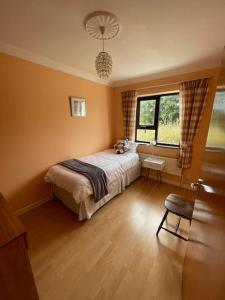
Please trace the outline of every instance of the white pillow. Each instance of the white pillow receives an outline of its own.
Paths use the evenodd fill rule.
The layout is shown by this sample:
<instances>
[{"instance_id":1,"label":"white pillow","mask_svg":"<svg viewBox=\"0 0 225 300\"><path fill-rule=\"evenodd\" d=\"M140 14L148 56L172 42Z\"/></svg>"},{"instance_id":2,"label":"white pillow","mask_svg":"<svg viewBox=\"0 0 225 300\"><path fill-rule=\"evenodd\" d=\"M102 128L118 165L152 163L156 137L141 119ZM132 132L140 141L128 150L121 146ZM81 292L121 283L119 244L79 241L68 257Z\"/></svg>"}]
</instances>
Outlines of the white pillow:
<instances>
[{"instance_id":1,"label":"white pillow","mask_svg":"<svg viewBox=\"0 0 225 300\"><path fill-rule=\"evenodd\" d=\"M128 142L128 147L130 152L135 153L137 152L137 144L135 142L129 141Z\"/></svg>"}]
</instances>

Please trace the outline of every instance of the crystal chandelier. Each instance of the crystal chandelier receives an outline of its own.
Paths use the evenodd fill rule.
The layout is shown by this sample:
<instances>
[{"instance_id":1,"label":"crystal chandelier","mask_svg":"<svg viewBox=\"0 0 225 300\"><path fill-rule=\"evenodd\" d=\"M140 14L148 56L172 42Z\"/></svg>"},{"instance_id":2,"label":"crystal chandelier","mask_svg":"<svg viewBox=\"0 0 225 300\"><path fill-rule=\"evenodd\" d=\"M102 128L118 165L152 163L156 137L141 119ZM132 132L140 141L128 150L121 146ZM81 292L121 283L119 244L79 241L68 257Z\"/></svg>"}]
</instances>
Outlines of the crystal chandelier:
<instances>
[{"instance_id":1,"label":"crystal chandelier","mask_svg":"<svg viewBox=\"0 0 225 300\"><path fill-rule=\"evenodd\" d=\"M101 53L100 51L97 57L96 56L95 65L97 73L100 78L105 79L109 78L110 75L112 71L112 59L110 55L107 52L103 51Z\"/></svg>"},{"instance_id":2,"label":"crystal chandelier","mask_svg":"<svg viewBox=\"0 0 225 300\"><path fill-rule=\"evenodd\" d=\"M95 66L97 73L100 78L105 79L109 78L110 75L112 71L112 59L109 53L105 52L104 49L104 38L105 27L101 26L100 28L102 35L102 43L103 48L101 52L97 55L95 62Z\"/></svg>"},{"instance_id":3,"label":"crystal chandelier","mask_svg":"<svg viewBox=\"0 0 225 300\"><path fill-rule=\"evenodd\" d=\"M119 32L119 23L117 17L111 13L102 11L98 11L90 14L85 18L84 23L85 30L89 33L91 37L102 40L102 50L97 56L95 61L95 65L96 71L98 75L101 79L108 79L111 74L112 70L112 59L108 52L105 51L104 46L104 41L110 39L114 38Z\"/></svg>"}]
</instances>

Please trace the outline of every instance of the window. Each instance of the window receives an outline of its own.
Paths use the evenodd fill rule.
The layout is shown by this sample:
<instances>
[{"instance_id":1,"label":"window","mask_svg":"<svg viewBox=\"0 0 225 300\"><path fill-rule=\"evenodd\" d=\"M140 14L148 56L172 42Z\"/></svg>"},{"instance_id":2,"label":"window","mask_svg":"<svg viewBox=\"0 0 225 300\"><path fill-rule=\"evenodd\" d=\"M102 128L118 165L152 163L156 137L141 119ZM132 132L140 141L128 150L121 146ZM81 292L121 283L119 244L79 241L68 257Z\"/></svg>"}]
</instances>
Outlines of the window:
<instances>
[{"instance_id":1,"label":"window","mask_svg":"<svg viewBox=\"0 0 225 300\"><path fill-rule=\"evenodd\" d=\"M213 108L210 125L208 135L207 142L206 144L207 148L220 148L224 149L225 147L225 121L224 123L225 117L225 90L218 90L216 93Z\"/></svg>"},{"instance_id":2,"label":"window","mask_svg":"<svg viewBox=\"0 0 225 300\"><path fill-rule=\"evenodd\" d=\"M178 146L180 138L179 111L179 93L174 93L172 94L168 94L142 97L138 97L137 104L136 127L136 134L135 138L137 142L141 142L148 143L154 141L159 145Z\"/></svg>"}]
</instances>

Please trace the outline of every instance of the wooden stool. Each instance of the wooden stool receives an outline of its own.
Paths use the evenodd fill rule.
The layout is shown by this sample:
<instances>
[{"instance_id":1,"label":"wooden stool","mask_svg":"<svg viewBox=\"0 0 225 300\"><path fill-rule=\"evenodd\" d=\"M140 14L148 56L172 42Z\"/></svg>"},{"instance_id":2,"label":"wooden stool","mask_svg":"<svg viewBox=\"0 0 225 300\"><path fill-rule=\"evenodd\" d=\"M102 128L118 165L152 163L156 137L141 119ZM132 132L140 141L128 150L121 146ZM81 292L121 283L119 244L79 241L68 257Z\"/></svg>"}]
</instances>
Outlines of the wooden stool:
<instances>
[{"instance_id":1,"label":"wooden stool","mask_svg":"<svg viewBox=\"0 0 225 300\"><path fill-rule=\"evenodd\" d=\"M194 204L185 198L177 194L169 194L166 199L165 201L165 205L166 211L163 217L156 234L158 237L159 231L160 233L161 228L174 235L182 239L187 241L188 239L185 238L178 234L177 233L177 232L179 228L181 218L188 219L191 225L192 216L193 212ZM175 232L163 227L163 224L166 219L169 212L170 212L179 216L178 223L177 221Z\"/></svg>"}]
</instances>

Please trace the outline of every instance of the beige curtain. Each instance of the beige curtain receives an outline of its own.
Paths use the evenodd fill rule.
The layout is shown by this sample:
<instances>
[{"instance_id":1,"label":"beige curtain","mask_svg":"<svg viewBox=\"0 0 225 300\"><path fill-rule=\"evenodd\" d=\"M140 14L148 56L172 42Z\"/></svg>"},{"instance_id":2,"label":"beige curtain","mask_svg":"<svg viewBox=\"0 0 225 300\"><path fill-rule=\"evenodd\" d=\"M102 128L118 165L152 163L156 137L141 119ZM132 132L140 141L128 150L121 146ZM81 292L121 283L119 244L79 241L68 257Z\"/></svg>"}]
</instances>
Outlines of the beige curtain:
<instances>
[{"instance_id":1,"label":"beige curtain","mask_svg":"<svg viewBox=\"0 0 225 300\"><path fill-rule=\"evenodd\" d=\"M200 80L195 80L181 83L179 88L180 92L181 102L181 132L180 149L180 153L178 161L178 166L183 169L191 168L193 141L200 122L208 94L210 79L198 79Z\"/></svg>"},{"instance_id":2,"label":"beige curtain","mask_svg":"<svg viewBox=\"0 0 225 300\"><path fill-rule=\"evenodd\" d=\"M122 104L123 120L124 138L126 138L132 141L134 140L135 132L136 115L137 97L137 92L134 90L130 91L125 91L121 93L122 99Z\"/></svg>"}]
</instances>

